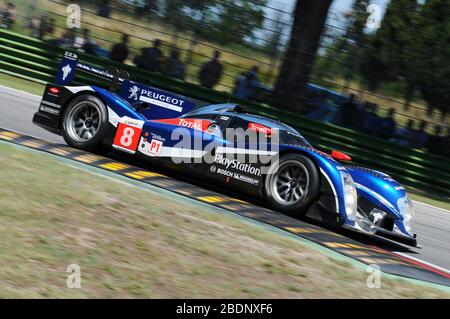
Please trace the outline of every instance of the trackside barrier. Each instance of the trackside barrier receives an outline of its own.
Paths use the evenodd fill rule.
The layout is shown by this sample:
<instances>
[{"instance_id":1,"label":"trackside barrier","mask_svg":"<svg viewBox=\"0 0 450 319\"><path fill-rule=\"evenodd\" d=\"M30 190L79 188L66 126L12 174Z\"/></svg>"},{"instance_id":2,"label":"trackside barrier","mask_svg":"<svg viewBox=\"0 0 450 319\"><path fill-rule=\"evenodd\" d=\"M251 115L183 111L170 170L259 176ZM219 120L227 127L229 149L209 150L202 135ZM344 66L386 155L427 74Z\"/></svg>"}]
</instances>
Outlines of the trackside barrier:
<instances>
[{"instance_id":1,"label":"trackside barrier","mask_svg":"<svg viewBox=\"0 0 450 319\"><path fill-rule=\"evenodd\" d=\"M116 63L106 59L80 53L80 61L100 67L111 65L121 68L129 72L133 80L159 88L209 103L237 102L248 107L251 112L278 119L296 128L317 147L326 151L337 149L345 152L353 158L353 163L379 169L391 175L400 182L410 186L450 197L450 170L449 159L424 152L418 149L410 149L346 128L310 120L304 117L263 104L231 98L228 93L209 90L194 84L188 83L161 75L138 69L132 66ZM55 76L59 61L65 50L43 41L5 30L0 30L0 71L9 74L37 81L41 83L54 81ZM107 81L103 79L85 75L80 72L75 76L74 85L96 85L102 87L108 87Z\"/></svg>"}]
</instances>

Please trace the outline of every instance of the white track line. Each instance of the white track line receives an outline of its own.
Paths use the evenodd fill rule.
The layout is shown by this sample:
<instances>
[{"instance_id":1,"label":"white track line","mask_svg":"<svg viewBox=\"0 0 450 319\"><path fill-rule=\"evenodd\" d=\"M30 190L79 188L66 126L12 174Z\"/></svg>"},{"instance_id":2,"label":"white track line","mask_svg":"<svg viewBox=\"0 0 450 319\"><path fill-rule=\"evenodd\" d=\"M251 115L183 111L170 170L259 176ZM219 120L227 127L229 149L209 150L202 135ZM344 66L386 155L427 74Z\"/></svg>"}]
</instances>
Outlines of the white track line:
<instances>
[{"instance_id":1,"label":"white track line","mask_svg":"<svg viewBox=\"0 0 450 319\"><path fill-rule=\"evenodd\" d=\"M436 265L429 262L424 261L418 258L413 257L409 255L399 252L397 252L393 251L392 253L393 253L408 259L411 259L418 262L426 265L440 271L450 274L450 270L447 269Z\"/></svg>"},{"instance_id":2,"label":"white track line","mask_svg":"<svg viewBox=\"0 0 450 319\"><path fill-rule=\"evenodd\" d=\"M427 207L442 211L447 213L450 214L450 210L445 209L443 208L437 207L430 204L425 203L413 200L414 203L419 203L417 204L423 205Z\"/></svg>"},{"instance_id":3,"label":"white track line","mask_svg":"<svg viewBox=\"0 0 450 319\"><path fill-rule=\"evenodd\" d=\"M16 97L21 98L35 102L35 101L39 101L41 100L41 96L23 91L12 88L6 86L0 85L0 93L11 95Z\"/></svg>"}]
</instances>

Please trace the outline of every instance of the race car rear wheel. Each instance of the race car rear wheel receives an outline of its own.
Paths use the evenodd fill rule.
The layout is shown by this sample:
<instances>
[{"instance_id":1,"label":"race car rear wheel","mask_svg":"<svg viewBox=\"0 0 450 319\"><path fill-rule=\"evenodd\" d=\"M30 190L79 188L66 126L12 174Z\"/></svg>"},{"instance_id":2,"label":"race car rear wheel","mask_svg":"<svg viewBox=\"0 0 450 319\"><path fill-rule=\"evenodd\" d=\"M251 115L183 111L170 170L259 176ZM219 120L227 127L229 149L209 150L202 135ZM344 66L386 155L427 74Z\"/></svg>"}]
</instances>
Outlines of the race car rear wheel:
<instances>
[{"instance_id":1,"label":"race car rear wheel","mask_svg":"<svg viewBox=\"0 0 450 319\"><path fill-rule=\"evenodd\" d=\"M108 120L107 111L105 105L98 97L91 95L81 95L72 100L68 105L64 113L62 123L62 134L67 144L76 148L89 151L96 149L101 143L106 133Z\"/></svg>"},{"instance_id":2,"label":"race car rear wheel","mask_svg":"<svg viewBox=\"0 0 450 319\"><path fill-rule=\"evenodd\" d=\"M304 215L310 206L317 197L319 192L319 186L320 178L316 167L310 158L298 154L289 154L282 157L270 167L268 174L265 181L264 189L266 198L273 208L293 216L299 216Z\"/></svg>"}]
</instances>

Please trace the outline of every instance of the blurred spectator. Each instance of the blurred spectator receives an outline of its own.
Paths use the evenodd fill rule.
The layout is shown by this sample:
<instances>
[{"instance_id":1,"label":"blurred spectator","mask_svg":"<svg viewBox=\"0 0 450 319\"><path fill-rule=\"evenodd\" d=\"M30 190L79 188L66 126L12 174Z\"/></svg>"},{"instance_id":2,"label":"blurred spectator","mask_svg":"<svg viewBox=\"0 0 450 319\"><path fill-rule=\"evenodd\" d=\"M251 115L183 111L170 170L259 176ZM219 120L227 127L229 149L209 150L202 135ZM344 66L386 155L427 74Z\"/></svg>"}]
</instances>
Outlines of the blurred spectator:
<instances>
[{"instance_id":1,"label":"blurred spectator","mask_svg":"<svg viewBox=\"0 0 450 319\"><path fill-rule=\"evenodd\" d=\"M349 126L355 128L358 126L357 119L358 106L355 102L355 94L351 93L349 97L348 101L342 104L341 109L341 114L342 124L346 126Z\"/></svg>"},{"instance_id":2,"label":"blurred spectator","mask_svg":"<svg viewBox=\"0 0 450 319\"><path fill-rule=\"evenodd\" d=\"M442 127L440 125L436 125L435 127L434 134L430 136L429 137L426 146L430 152L432 152L436 154L440 154L442 148L443 150L444 146L444 141L445 137L441 136L442 131Z\"/></svg>"},{"instance_id":3,"label":"blurred spectator","mask_svg":"<svg viewBox=\"0 0 450 319\"><path fill-rule=\"evenodd\" d=\"M364 133L371 135L377 135L379 128L379 124L381 120L379 116L377 114L377 108L378 108L377 104L366 101L363 106L363 110L361 112L361 119L360 130Z\"/></svg>"},{"instance_id":4,"label":"blurred spectator","mask_svg":"<svg viewBox=\"0 0 450 319\"><path fill-rule=\"evenodd\" d=\"M258 71L258 67L254 66L250 71L243 73L236 79L235 84L235 88L233 92L233 95L239 98L246 99L252 99L256 98L257 90L259 86Z\"/></svg>"},{"instance_id":5,"label":"blurred spectator","mask_svg":"<svg viewBox=\"0 0 450 319\"><path fill-rule=\"evenodd\" d=\"M84 48L86 44L87 43L91 40L89 40L89 35L90 31L87 29L83 29L82 34L75 37L73 47L79 51L84 52Z\"/></svg>"},{"instance_id":6,"label":"blurred spectator","mask_svg":"<svg viewBox=\"0 0 450 319\"><path fill-rule=\"evenodd\" d=\"M419 130L416 130L414 133L414 137L413 139L415 148L416 147L422 147L426 145L428 141L428 135L426 132L427 123L426 121L422 121L420 125Z\"/></svg>"},{"instance_id":7,"label":"blurred spectator","mask_svg":"<svg viewBox=\"0 0 450 319\"><path fill-rule=\"evenodd\" d=\"M0 26L3 28L9 29L15 24L16 20L16 7L13 3L9 2L7 2L0 12Z\"/></svg>"},{"instance_id":8,"label":"blurred spectator","mask_svg":"<svg viewBox=\"0 0 450 319\"><path fill-rule=\"evenodd\" d=\"M111 13L111 9L110 2L109 0L101 0L100 7L99 5L98 15L102 17L109 18Z\"/></svg>"},{"instance_id":9,"label":"blurred spectator","mask_svg":"<svg viewBox=\"0 0 450 319\"><path fill-rule=\"evenodd\" d=\"M408 147L413 147L413 140L415 131L414 128L414 121L411 119L409 119L406 127L400 127L395 130L394 135L394 136L389 139L389 141Z\"/></svg>"},{"instance_id":10,"label":"blurred spectator","mask_svg":"<svg viewBox=\"0 0 450 319\"><path fill-rule=\"evenodd\" d=\"M145 48L141 50L141 55L134 58L134 62L137 67L143 68L153 72L160 71L161 62L163 58L163 54L159 47L160 47L161 43L160 39L155 39L153 47L149 48Z\"/></svg>"},{"instance_id":11,"label":"blurred spectator","mask_svg":"<svg viewBox=\"0 0 450 319\"><path fill-rule=\"evenodd\" d=\"M48 18L48 23L46 27L45 32L47 34L53 35L54 31L55 31L55 27L56 23L55 18L50 18L49 20Z\"/></svg>"},{"instance_id":12,"label":"blurred spectator","mask_svg":"<svg viewBox=\"0 0 450 319\"><path fill-rule=\"evenodd\" d=\"M82 35L79 35L75 36L73 47L79 51L85 52L83 48L86 42L89 35L89 30L84 28L81 34Z\"/></svg>"},{"instance_id":13,"label":"blurred spectator","mask_svg":"<svg viewBox=\"0 0 450 319\"><path fill-rule=\"evenodd\" d=\"M379 121L378 132L377 136L378 136L384 139L388 139L392 137L395 131L396 125L396 123L394 119L395 110L396 109L393 108L389 109L387 117L383 118Z\"/></svg>"},{"instance_id":14,"label":"blurred spectator","mask_svg":"<svg viewBox=\"0 0 450 319\"><path fill-rule=\"evenodd\" d=\"M312 109L306 116L310 119L321 121L327 123L333 122L338 114L340 109L340 105L330 96L328 92L319 92L308 101Z\"/></svg>"},{"instance_id":15,"label":"blurred spectator","mask_svg":"<svg viewBox=\"0 0 450 319\"><path fill-rule=\"evenodd\" d=\"M324 114L326 110L323 105L324 105L323 100L325 100L327 95L327 92L321 92L313 93L309 92L310 95L307 101L311 110L312 111L308 112L307 117L312 120L322 120Z\"/></svg>"},{"instance_id":16,"label":"blurred spectator","mask_svg":"<svg viewBox=\"0 0 450 319\"><path fill-rule=\"evenodd\" d=\"M443 138L443 142L442 143L443 147L440 149L439 154L440 155L448 157L450 157L450 128L447 128L447 135Z\"/></svg>"},{"instance_id":17,"label":"blurred spectator","mask_svg":"<svg viewBox=\"0 0 450 319\"><path fill-rule=\"evenodd\" d=\"M89 29L84 29L84 35L83 33L84 40L85 40L82 48L84 51L85 52L89 54L97 55L97 50L98 46L95 40L91 37Z\"/></svg>"},{"instance_id":18,"label":"blurred spectator","mask_svg":"<svg viewBox=\"0 0 450 319\"><path fill-rule=\"evenodd\" d=\"M184 80L185 74L185 66L183 62L179 59L180 53L180 52L177 48L173 48L171 52L171 54L167 62L165 71L167 75L179 79Z\"/></svg>"},{"instance_id":19,"label":"blurred spectator","mask_svg":"<svg viewBox=\"0 0 450 319\"><path fill-rule=\"evenodd\" d=\"M30 20L28 24L27 25L27 29L28 27L31 31L31 33L32 37L39 38L41 19L41 15L37 14L38 15L32 15Z\"/></svg>"},{"instance_id":20,"label":"blurred spectator","mask_svg":"<svg viewBox=\"0 0 450 319\"><path fill-rule=\"evenodd\" d=\"M28 3L28 5L25 14L26 17L30 17L30 20L34 16L36 11L37 5L38 0L29 0ZM24 27L27 28L29 27L30 21L24 19Z\"/></svg>"},{"instance_id":21,"label":"blurred spectator","mask_svg":"<svg viewBox=\"0 0 450 319\"><path fill-rule=\"evenodd\" d=\"M124 63L128 56L129 52L127 45L128 45L128 40L129 38L127 34L123 34L122 37L121 43L115 44L112 48L110 54L110 58L114 61L121 62L119 63Z\"/></svg>"},{"instance_id":22,"label":"blurred spectator","mask_svg":"<svg viewBox=\"0 0 450 319\"><path fill-rule=\"evenodd\" d=\"M53 25L55 23L54 19L49 20L48 15L47 13L42 13L37 15L33 15L28 23L27 27L31 29L31 35L36 38L43 40L46 34L49 33L53 33L54 29Z\"/></svg>"},{"instance_id":23,"label":"blurred spectator","mask_svg":"<svg viewBox=\"0 0 450 319\"><path fill-rule=\"evenodd\" d=\"M50 22L47 13L42 13L40 16L40 20L38 32L38 38L42 40L45 36L48 33L52 33L53 31L53 26Z\"/></svg>"},{"instance_id":24,"label":"blurred spectator","mask_svg":"<svg viewBox=\"0 0 450 319\"><path fill-rule=\"evenodd\" d=\"M218 83L222 75L223 67L219 60L220 56L220 51L215 51L213 58L209 61L203 64L199 76L200 84L205 87L211 89Z\"/></svg>"},{"instance_id":25,"label":"blurred spectator","mask_svg":"<svg viewBox=\"0 0 450 319\"><path fill-rule=\"evenodd\" d=\"M68 28L63 34L60 40L60 44L63 46L68 47L73 47L74 45L76 35L75 31L76 30L72 28Z\"/></svg>"},{"instance_id":26,"label":"blurred spectator","mask_svg":"<svg viewBox=\"0 0 450 319\"><path fill-rule=\"evenodd\" d=\"M141 48L141 50L140 55L136 55L133 60L133 62L137 67L142 68L146 68L145 54L147 49L148 48Z\"/></svg>"}]
</instances>

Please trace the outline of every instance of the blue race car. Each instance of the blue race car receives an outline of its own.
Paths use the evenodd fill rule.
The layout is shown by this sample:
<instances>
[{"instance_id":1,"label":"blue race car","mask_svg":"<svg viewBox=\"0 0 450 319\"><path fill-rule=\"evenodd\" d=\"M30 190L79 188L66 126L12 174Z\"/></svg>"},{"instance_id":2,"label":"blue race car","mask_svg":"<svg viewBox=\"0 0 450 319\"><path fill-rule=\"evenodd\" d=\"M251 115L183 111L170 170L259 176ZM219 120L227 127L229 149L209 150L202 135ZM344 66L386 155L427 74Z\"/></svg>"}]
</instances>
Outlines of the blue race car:
<instances>
[{"instance_id":1,"label":"blue race car","mask_svg":"<svg viewBox=\"0 0 450 319\"><path fill-rule=\"evenodd\" d=\"M345 228L375 236L380 236L409 245L417 246L416 236L412 230L414 209L405 189L388 175L375 170L343 164L350 159L346 154L335 151L330 155L313 148L301 134L291 127L275 120L248 113L245 107L233 104L220 104L197 108L191 100L129 80L127 74L113 69L106 71L79 62L75 54L66 52L57 75L56 84L47 84L39 110L34 116L33 122L63 137L70 146L91 152L102 146L155 165L163 165L206 181L220 187L245 193L265 202L276 210L295 217L308 216L331 226ZM77 70L112 79L112 88L108 90L94 86L69 86Z\"/></svg>"}]
</instances>

